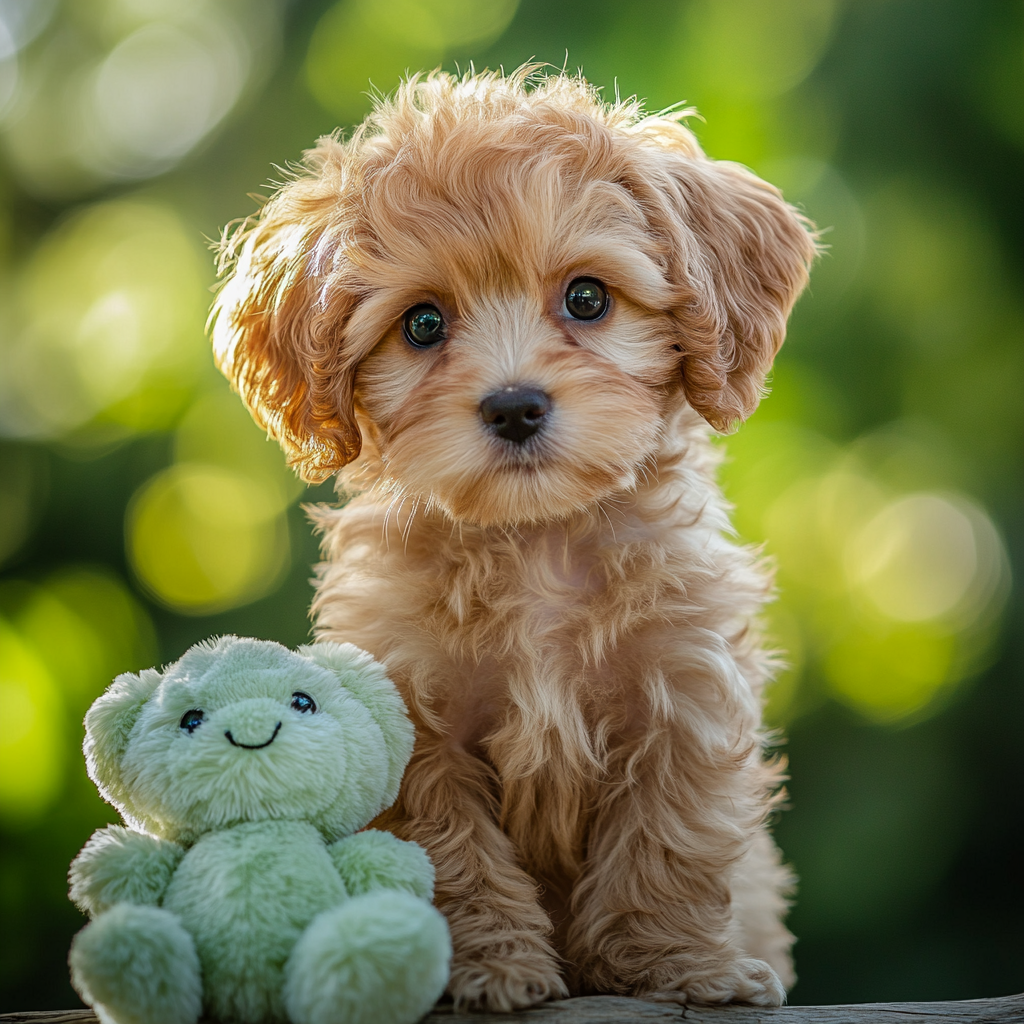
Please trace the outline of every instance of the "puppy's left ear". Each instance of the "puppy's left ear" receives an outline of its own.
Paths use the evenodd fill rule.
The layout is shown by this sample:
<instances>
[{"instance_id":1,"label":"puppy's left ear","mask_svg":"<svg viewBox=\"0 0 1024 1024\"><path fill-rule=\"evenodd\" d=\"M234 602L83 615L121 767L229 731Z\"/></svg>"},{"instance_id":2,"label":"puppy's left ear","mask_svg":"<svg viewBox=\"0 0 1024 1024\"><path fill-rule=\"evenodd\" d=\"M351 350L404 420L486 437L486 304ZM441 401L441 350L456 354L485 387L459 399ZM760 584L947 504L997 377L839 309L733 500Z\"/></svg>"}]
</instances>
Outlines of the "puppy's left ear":
<instances>
[{"instance_id":1,"label":"puppy's left ear","mask_svg":"<svg viewBox=\"0 0 1024 1024\"><path fill-rule=\"evenodd\" d=\"M330 136L306 154L304 170L273 197L254 220L221 244L222 269L229 268L211 315L214 352L218 365L234 385L256 421L281 444L289 461L308 482L321 482L356 457L362 447L353 404L355 364L344 343L344 329L356 299L344 282L346 223L353 188L346 178L343 146Z\"/></svg>"},{"instance_id":2,"label":"puppy's left ear","mask_svg":"<svg viewBox=\"0 0 1024 1024\"><path fill-rule=\"evenodd\" d=\"M784 339L788 315L808 280L809 268L817 252L815 228L802 214L783 200L778 190L739 165L707 159L686 129L676 124L678 146L673 143L671 130L661 137L654 156L658 165L656 194L649 213L655 227L666 237L670 278L678 289L675 307L683 384L687 400L715 429L726 431L753 412L763 394L765 378Z\"/></svg>"}]
</instances>

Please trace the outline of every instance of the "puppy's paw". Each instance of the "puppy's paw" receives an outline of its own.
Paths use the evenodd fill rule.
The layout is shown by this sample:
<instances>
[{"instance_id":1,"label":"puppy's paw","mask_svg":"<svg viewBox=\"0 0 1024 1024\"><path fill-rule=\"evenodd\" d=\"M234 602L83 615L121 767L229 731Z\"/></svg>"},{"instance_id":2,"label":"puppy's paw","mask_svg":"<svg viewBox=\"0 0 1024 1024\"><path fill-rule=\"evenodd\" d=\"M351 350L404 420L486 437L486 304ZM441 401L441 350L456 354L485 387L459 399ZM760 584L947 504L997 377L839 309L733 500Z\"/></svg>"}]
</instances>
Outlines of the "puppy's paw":
<instances>
[{"instance_id":1,"label":"puppy's paw","mask_svg":"<svg viewBox=\"0 0 1024 1024\"><path fill-rule=\"evenodd\" d=\"M775 971L764 961L751 958L742 958L718 966L713 969L698 969L682 973L675 979L658 984L655 990L642 995L647 1000L685 1004L711 1005L727 1003L743 1003L760 1006L780 1006L785 1000L785 990Z\"/></svg>"},{"instance_id":2,"label":"puppy's paw","mask_svg":"<svg viewBox=\"0 0 1024 1024\"><path fill-rule=\"evenodd\" d=\"M553 959L543 952L523 949L502 949L477 957L471 961L453 962L448 989L453 998L455 1011L508 1012L529 1007L549 1000L567 998L568 990Z\"/></svg>"}]
</instances>

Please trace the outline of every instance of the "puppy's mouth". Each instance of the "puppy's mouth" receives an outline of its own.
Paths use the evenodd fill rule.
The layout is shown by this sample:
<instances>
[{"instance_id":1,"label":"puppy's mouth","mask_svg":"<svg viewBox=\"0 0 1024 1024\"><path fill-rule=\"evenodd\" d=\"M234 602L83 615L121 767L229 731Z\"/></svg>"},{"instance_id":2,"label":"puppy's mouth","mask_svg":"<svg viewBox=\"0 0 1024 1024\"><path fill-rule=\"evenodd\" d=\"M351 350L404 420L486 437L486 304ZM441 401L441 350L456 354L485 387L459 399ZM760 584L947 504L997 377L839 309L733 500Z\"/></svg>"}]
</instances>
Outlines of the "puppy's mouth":
<instances>
[{"instance_id":1,"label":"puppy's mouth","mask_svg":"<svg viewBox=\"0 0 1024 1024\"><path fill-rule=\"evenodd\" d=\"M531 474L539 472L550 459L551 455L550 445L545 438L537 437L523 443L491 442L496 455L496 467L500 473L504 471L520 474Z\"/></svg>"}]
</instances>

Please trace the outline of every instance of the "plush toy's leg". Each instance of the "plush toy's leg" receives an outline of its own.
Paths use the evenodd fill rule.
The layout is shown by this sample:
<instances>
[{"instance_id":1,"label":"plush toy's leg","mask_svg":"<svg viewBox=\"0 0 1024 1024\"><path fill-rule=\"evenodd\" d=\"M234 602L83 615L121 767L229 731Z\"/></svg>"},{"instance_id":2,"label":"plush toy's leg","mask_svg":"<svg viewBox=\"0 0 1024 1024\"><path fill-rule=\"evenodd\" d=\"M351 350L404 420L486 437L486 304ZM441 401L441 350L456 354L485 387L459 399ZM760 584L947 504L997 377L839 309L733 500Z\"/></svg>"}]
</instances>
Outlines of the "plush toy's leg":
<instances>
[{"instance_id":1,"label":"plush toy's leg","mask_svg":"<svg viewBox=\"0 0 1024 1024\"><path fill-rule=\"evenodd\" d=\"M317 916L300 937L285 967L284 1003L293 1024L411 1024L425 1015L439 998L447 983L451 946L445 919L427 902L405 893L379 890L352 899Z\"/></svg>"},{"instance_id":2,"label":"plush toy's leg","mask_svg":"<svg viewBox=\"0 0 1024 1024\"><path fill-rule=\"evenodd\" d=\"M84 1001L94 1009L103 1024L195 1024L202 1010L202 988L200 966L192 939L172 913L156 907L120 903L103 912L75 936L69 957L73 985Z\"/></svg>"}]
</instances>

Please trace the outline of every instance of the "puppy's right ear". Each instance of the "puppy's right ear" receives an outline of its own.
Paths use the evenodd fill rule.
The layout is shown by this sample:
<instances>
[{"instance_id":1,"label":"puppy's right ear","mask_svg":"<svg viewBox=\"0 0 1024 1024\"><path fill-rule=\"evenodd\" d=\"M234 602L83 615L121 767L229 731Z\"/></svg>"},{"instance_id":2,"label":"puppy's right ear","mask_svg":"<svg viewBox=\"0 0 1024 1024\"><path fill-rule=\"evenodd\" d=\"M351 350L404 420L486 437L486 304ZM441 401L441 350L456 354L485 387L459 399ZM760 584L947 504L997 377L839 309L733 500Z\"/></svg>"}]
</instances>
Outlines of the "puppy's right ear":
<instances>
[{"instance_id":1,"label":"puppy's right ear","mask_svg":"<svg viewBox=\"0 0 1024 1024\"><path fill-rule=\"evenodd\" d=\"M233 383L255 420L282 445L290 464L309 482L323 481L358 455L362 444L353 409L354 362L346 357L341 335L355 303L354 294L344 286L346 189L343 146L328 136L306 155L304 175L284 186L249 223L222 241L221 268L229 273L211 311L213 346L218 366Z\"/></svg>"},{"instance_id":2,"label":"puppy's right ear","mask_svg":"<svg viewBox=\"0 0 1024 1024\"><path fill-rule=\"evenodd\" d=\"M645 169L633 186L655 234L662 239L667 276L677 288L673 304L683 385L688 403L718 430L726 432L753 412L764 392L765 377L785 336L787 317L808 279L809 269L817 253L817 231L799 211L785 202L778 190L739 165L706 158L691 132L674 118L654 117L638 124L637 133L644 141Z\"/></svg>"},{"instance_id":3,"label":"puppy's right ear","mask_svg":"<svg viewBox=\"0 0 1024 1024\"><path fill-rule=\"evenodd\" d=\"M107 689L90 707L85 717L86 736L83 747L89 776L97 786L102 796L124 814L131 815L130 795L123 776L122 765L132 730L144 706L162 681L163 675L156 669L147 669L138 674L130 673L120 674Z\"/></svg>"}]
</instances>

